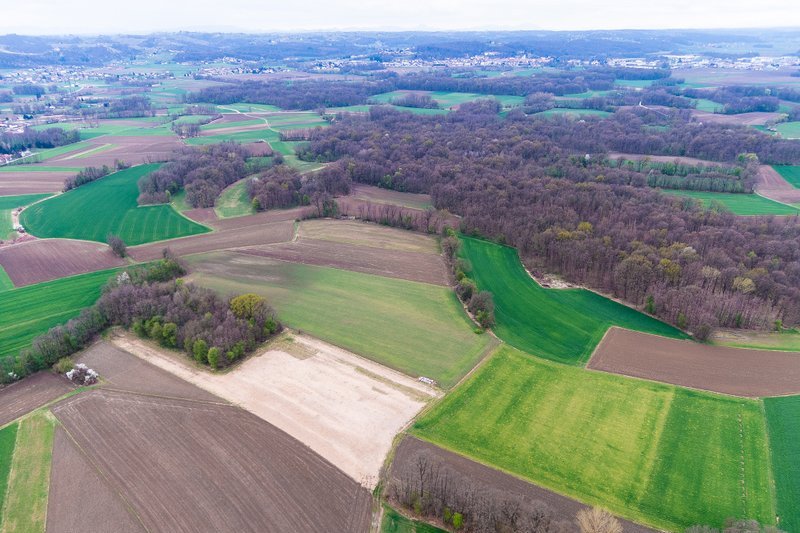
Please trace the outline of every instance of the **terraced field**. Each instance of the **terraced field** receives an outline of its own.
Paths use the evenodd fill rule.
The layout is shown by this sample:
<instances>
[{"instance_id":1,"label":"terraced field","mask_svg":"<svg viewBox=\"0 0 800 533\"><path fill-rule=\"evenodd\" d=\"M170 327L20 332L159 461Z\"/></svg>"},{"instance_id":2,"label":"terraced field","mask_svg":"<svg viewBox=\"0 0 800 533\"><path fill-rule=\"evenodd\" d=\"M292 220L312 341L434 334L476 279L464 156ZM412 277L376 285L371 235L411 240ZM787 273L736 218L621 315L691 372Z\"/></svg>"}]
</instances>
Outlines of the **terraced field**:
<instances>
[{"instance_id":1,"label":"terraced field","mask_svg":"<svg viewBox=\"0 0 800 533\"><path fill-rule=\"evenodd\" d=\"M600 505L628 519L676 531L697 524L721 524L728 516L746 516L768 524L774 523L766 429L759 402L691 391L677 387L587 371L534 358L505 345L471 377L414 425L412 432L419 437L587 503Z\"/></svg>"},{"instance_id":2,"label":"terraced field","mask_svg":"<svg viewBox=\"0 0 800 533\"><path fill-rule=\"evenodd\" d=\"M113 269L76 276L0 292L0 356L14 355L21 349L29 345L33 338L54 326L65 322L79 313L82 308L92 305L100 295L100 289L117 270Z\"/></svg>"},{"instance_id":3,"label":"terraced field","mask_svg":"<svg viewBox=\"0 0 800 533\"><path fill-rule=\"evenodd\" d=\"M35 205L24 211L21 216L21 222L31 234L44 238L67 238L105 242L109 233L117 235L130 246L202 233L210 230L180 215L169 205L137 206L138 189L137 183L142 176L158 168L157 164L136 166L116 173Z\"/></svg>"},{"instance_id":4,"label":"terraced field","mask_svg":"<svg viewBox=\"0 0 800 533\"><path fill-rule=\"evenodd\" d=\"M495 332L499 337L513 346L544 358L575 365L584 364L609 327L615 325L626 328L676 338L686 338L686 335L673 327L626 306L587 290L579 289L545 289L533 280L524 269L515 249L476 239L463 237L461 254L473 265L469 275L476 282L479 289L491 291L494 297L496 321Z\"/></svg>"}]
</instances>

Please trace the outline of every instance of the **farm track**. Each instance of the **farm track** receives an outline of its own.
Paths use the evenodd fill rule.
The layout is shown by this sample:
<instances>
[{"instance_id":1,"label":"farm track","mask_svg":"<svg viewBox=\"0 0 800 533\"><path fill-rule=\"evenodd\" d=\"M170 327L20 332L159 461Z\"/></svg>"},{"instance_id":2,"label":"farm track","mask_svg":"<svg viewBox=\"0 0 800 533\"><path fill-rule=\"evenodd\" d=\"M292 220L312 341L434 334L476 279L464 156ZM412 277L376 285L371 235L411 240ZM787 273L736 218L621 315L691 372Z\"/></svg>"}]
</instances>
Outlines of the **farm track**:
<instances>
[{"instance_id":1,"label":"farm track","mask_svg":"<svg viewBox=\"0 0 800 533\"><path fill-rule=\"evenodd\" d=\"M748 349L705 345L690 341L672 339L614 327L610 329L596 349L587 366L590 369L657 381L697 389L744 397L780 396L800 393L800 353Z\"/></svg>"},{"instance_id":2,"label":"farm track","mask_svg":"<svg viewBox=\"0 0 800 533\"><path fill-rule=\"evenodd\" d=\"M400 479L405 475L413 475L418 467L416 461L420 455L424 455L430 459L432 463L441 465L442 468L467 479L482 492L492 491L507 497L516 497L528 502L535 501L543 502L560 517L570 519L576 515L578 511L586 506L578 501L533 484L496 469L484 465L470 459L411 436L406 436L400 443L396 450L389 474L390 481ZM645 526L621 519L624 531L628 533L642 533L656 531Z\"/></svg>"},{"instance_id":3,"label":"farm track","mask_svg":"<svg viewBox=\"0 0 800 533\"><path fill-rule=\"evenodd\" d=\"M104 474L112 488L127 500L147 530L178 532L212 531L223 532L281 532L285 531L324 532L364 532L368 528L371 497L367 491L304 445L273 426L237 407L174 399L157 398L105 390L94 390L65 400L53 408L53 413L94 465Z\"/></svg>"},{"instance_id":4,"label":"farm track","mask_svg":"<svg viewBox=\"0 0 800 533\"><path fill-rule=\"evenodd\" d=\"M4 426L10 422L56 399L73 390L73 388L67 380L50 372L43 371L0 389L0 426Z\"/></svg>"}]
</instances>

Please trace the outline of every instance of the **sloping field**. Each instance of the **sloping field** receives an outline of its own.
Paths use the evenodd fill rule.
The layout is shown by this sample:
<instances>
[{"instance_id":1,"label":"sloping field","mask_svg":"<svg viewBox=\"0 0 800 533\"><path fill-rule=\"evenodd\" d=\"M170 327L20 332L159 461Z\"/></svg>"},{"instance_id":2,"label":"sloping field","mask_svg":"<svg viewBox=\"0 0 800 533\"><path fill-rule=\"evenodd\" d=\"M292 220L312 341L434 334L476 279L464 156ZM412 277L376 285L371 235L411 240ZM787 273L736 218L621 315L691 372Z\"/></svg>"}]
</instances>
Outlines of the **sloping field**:
<instances>
[{"instance_id":1,"label":"sloping field","mask_svg":"<svg viewBox=\"0 0 800 533\"><path fill-rule=\"evenodd\" d=\"M589 361L587 368L699 389L746 397L774 396L800 393L800 353L745 349L706 345L689 341L672 339L613 327L607 333Z\"/></svg>"},{"instance_id":2,"label":"sloping field","mask_svg":"<svg viewBox=\"0 0 800 533\"><path fill-rule=\"evenodd\" d=\"M139 246L128 249L130 256L138 261L147 261L159 258L165 248L169 248L172 253L178 256L235 248L262 245L290 241L294 233L294 223L290 221L285 221L256 225L252 225L200 235L176 239L167 243L159 242Z\"/></svg>"},{"instance_id":3,"label":"sloping field","mask_svg":"<svg viewBox=\"0 0 800 533\"><path fill-rule=\"evenodd\" d=\"M780 165L773 165L774 170L790 184L794 187L800 189L800 166Z\"/></svg>"},{"instance_id":4,"label":"sloping field","mask_svg":"<svg viewBox=\"0 0 800 533\"><path fill-rule=\"evenodd\" d=\"M219 218L228 218L254 214L254 211L247 190L249 178L245 178L236 182L223 190L219 197L217 198L214 210Z\"/></svg>"},{"instance_id":5,"label":"sloping field","mask_svg":"<svg viewBox=\"0 0 800 533\"><path fill-rule=\"evenodd\" d=\"M661 192L668 195L691 198L698 200L706 207L711 207L715 202L720 204L735 215L747 216L764 215L773 215L784 216L800 214L800 209L778 202L757 194L727 193L696 191L672 190L662 189Z\"/></svg>"},{"instance_id":6,"label":"sloping field","mask_svg":"<svg viewBox=\"0 0 800 533\"><path fill-rule=\"evenodd\" d=\"M70 382L62 376L58 376L50 372L39 372L31 376L0 389L0 404L2 408L0 412L0 427L58 398L72 390Z\"/></svg>"},{"instance_id":7,"label":"sloping field","mask_svg":"<svg viewBox=\"0 0 800 533\"><path fill-rule=\"evenodd\" d=\"M35 171L25 170L0 172L0 195L16 195L50 193L58 192L62 190L65 179L75 174L77 169L73 170L59 171ZM21 168L29 168L28 166L15 166L14 169ZM10 169L13 167L4 167Z\"/></svg>"},{"instance_id":8,"label":"sloping field","mask_svg":"<svg viewBox=\"0 0 800 533\"><path fill-rule=\"evenodd\" d=\"M613 325L676 338L687 338L683 333L669 325L654 319L636 310L584 289L545 289L533 280L525 270L514 248L466 237L462 239L462 256L470 261L473 270L468 275L477 282L478 289L492 291L495 304L496 325L493 329L500 338L518 348L539 356L568 364L581 365L586 362L608 328Z\"/></svg>"},{"instance_id":9,"label":"sloping field","mask_svg":"<svg viewBox=\"0 0 800 533\"><path fill-rule=\"evenodd\" d=\"M781 119L784 114L777 112L752 112L736 114L719 114L695 109L691 111L692 116L695 121L706 123L749 126L763 125L770 121Z\"/></svg>"},{"instance_id":10,"label":"sloping field","mask_svg":"<svg viewBox=\"0 0 800 533\"><path fill-rule=\"evenodd\" d=\"M137 131L128 131L123 135L114 135L102 136L83 142L70 145L74 149L68 151L63 147L64 151L56 154L48 153L45 161L49 165L81 168L87 166L113 165L116 159L131 165L138 165L155 161L163 161L169 158L175 150L179 149L182 145L179 139L167 127L161 130L145 129Z\"/></svg>"},{"instance_id":11,"label":"sloping field","mask_svg":"<svg viewBox=\"0 0 800 533\"><path fill-rule=\"evenodd\" d=\"M127 509L125 503L100 475L86 457L75 445L61 426L55 430L46 526L47 533L106 533L110 531L117 533L142 533L146 531L135 515Z\"/></svg>"},{"instance_id":12,"label":"sloping field","mask_svg":"<svg viewBox=\"0 0 800 533\"><path fill-rule=\"evenodd\" d=\"M760 403L584 370L537 359L504 345L498 352L414 426L413 432L422 438L589 504L600 505L634 521L672 530L681 530L695 524L720 525L729 516L754 518L765 524L774 523L766 429Z\"/></svg>"},{"instance_id":13,"label":"sloping field","mask_svg":"<svg viewBox=\"0 0 800 533\"><path fill-rule=\"evenodd\" d=\"M0 293L0 356L16 355L19 350L30 345L33 338L45 332L53 326L64 323L79 313L82 308L92 305L100 295L101 288L117 270L105 270L46 282L34 285L8 290Z\"/></svg>"},{"instance_id":14,"label":"sloping field","mask_svg":"<svg viewBox=\"0 0 800 533\"><path fill-rule=\"evenodd\" d=\"M508 497L515 497L527 502L539 501L546 504L559 518L570 521L574 518L578 511L586 506L578 501L538 486L494 468L489 467L465 457L411 436L405 436L396 449L390 472L391 479L399 480L406 476L418 476L418 457L425 457L434 468L438 467L468 481L481 492L494 491ZM623 528L626 533L641 533L653 530L643 526L623 520Z\"/></svg>"},{"instance_id":15,"label":"sloping field","mask_svg":"<svg viewBox=\"0 0 800 533\"><path fill-rule=\"evenodd\" d=\"M0 249L0 264L5 270L15 286L19 287L84 273L124 266L127 262L116 256L107 245L92 242L63 239L48 239L28 241Z\"/></svg>"},{"instance_id":16,"label":"sloping field","mask_svg":"<svg viewBox=\"0 0 800 533\"><path fill-rule=\"evenodd\" d=\"M49 196L48 194L25 194L27 195L5 196L0 196L0 242L6 239L14 239L17 235L13 228L13 221L12 214L17 208L25 206Z\"/></svg>"},{"instance_id":17,"label":"sloping field","mask_svg":"<svg viewBox=\"0 0 800 533\"><path fill-rule=\"evenodd\" d=\"M800 202L800 190L791 184L773 167L766 165L761 165L758 170L756 187L755 188L758 193L766 197L779 202L795 204Z\"/></svg>"},{"instance_id":18,"label":"sloping field","mask_svg":"<svg viewBox=\"0 0 800 533\"><path fill-rule=\"evenodd\" d=\"M369 524L371 497L367 491L301 443L255 416L233 406L95 390L71 397L53 408L53 412L95 466L138 515L146 530L179 532L211 531L226 532L302 531L311 532L364 532Z\"/></svg>"},{"instance_id":19,"label":"sloping field","mask_svg":"<svg viewBox=\"0 0 800 533\"><path fill-rule=\"evenodd\" d=\"M784 122L776 124L775 127L776 131L783 137L789 139L800 139L800 122L796 121L794 122Z\"/></svg>"},{"instance_id":20,"label":"sloping field","mask_svg":"<svg viewBox=\"0 0 800 533\"><path fill-rule=\"evenodd\" d=\"M375 203L398 205L416 209L426 209L433 206L430 195L424 194L405 193L362 184L356 184L353 188L352 196L357 199L368 201Z\"/></svg>"},{"instance_id":21,"label":"sloping field","mask_svg":"<svg viewBox=\"0 0 800 533\"><path fill-rule=\"evenodd\" d=\"M20 221L30 233L39 237L66 238L105 242L109 233L117 234L129 246L207 232L208 229L178 214L170 205L137 206L138 188L137 183L141 177L158 168L154 163L120 171L51 199L39 203L23 211Z\"/></svg>"},{"instance_id":22,"label":"sloping field","mask_svg":"<svg viewBox=\"0 0 800 533\"><path fill-rule=\"evenodd\" d=\"M277 310L283 322L294 328L415 377L426 376L439 381L442 386L449 387L470 370L493 341L492 337L473 333L471 324L450 288L329 268L297 264L228 252L189 256L193 281L225 294L255 292L265 296Z\"/></svg>"},{"instance_id":23,"label":"sloping field","mask_svg":"<svg viewBox=\"0 0 800 533\"><path fill-rule=\"evenodd\" d=\"M800 507L798 503L800 499L800 442L797 437L800 433L800 396L776 398L766 398L764 402L770 441L773 474L775 478L775 485L777 501L777 511L780 529L787 531L800 531Z\"/></svg>"},{"instance_id":24,"label":"sloping field","mask_svg":"<svg viewBox=\"0 0 800 533\"><path fill-rule=\"evenodd\" d=\"M214 374L194 368L182 360L126 334L113 340L116 345L159 367L199 387L246 409L298 439L364 486L372 489L378 481L380 469L391 447L394 437L437 393L434 389L402 374L315 339L300 335L285 335L273 342L261 353L224 374Z\"/></svg>"}]
</instances>

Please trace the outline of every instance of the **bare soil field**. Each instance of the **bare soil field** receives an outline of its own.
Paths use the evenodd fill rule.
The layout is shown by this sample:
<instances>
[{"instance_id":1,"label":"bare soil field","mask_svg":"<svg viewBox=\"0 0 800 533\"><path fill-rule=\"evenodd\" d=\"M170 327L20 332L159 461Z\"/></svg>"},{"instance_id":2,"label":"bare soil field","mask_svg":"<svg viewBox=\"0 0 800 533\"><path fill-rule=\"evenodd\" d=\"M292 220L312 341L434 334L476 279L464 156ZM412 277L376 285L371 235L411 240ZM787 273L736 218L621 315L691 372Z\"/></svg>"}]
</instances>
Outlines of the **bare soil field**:
<instances>
[{"instance_id":1,"label":"bare soil field","mask_svg":"<svg viewBox=\"0 0 800 533\"><path fill-rule=\"evenodd\" d=\"M426 456L432 464L436 464L461 478L466 478L474 486L479 488L481 493L492 492L502 496L519 498L527 502L543 502L556 514L571 523L578 511L586 506L580 502L522 480L500 471L483 465L472 460L410 436L406 436L397 447L395 456L390 469L390 478L396 480L409 475L414 475L417 468L417 460L420 455ZM625 533L641 533L654 531L644 526L620 519Z\"/></svg>"},{"instance_id":2,"label":"bare soil field","mask_svg":"<svg viewBox=\"0 0 800 533\"><path fill-rule=\"evenodd\" d=\"M167 160L174 151L184 146L176 136L165 136L104 136L88 140L91 145L88 149L81 148L50 159L45 162L46 165L82 168L89 166L113 165L117 159L132 165ZM80 158L73 157L82 152L108 144L114 144L108 149L104 149Z\"/></svg>"},{"instance_id":3,"label":"bare soil field","mask_svg":"<svg viewBox=\"0 0 800 533\"><path fill-rule=\"evenodd\" d=\"M610 152L608 155L609 159L614 159L623 158L627 160L631 160L638 161L646 158L652 161L659 162L671 163L676 161L682 164L689 165L698 165L722 167L729 167L734 166L729 164L705 160L690 157L678 156L671 156L653 155L626 153Z\"/></svg>"},{"instance_id":4,"label":"bare soil field","mask_svg":"<svg viewBox=\"0 0 800 533\"><path fill-rule=\"evenodd\" d=\"M345 220L317 219L303 221L300 225L298 233L300 239L312 239L392 250L439 255L439 250L436 241L429 235L389 227L367 222Z\"/></svg>"},{"instance_id":5,"label":"bare soil field","mask_svg":"<svg viewBox=\"0 0 800 533\"><path fill-rule=\"evenodd\" d=\"M586 368L673 384L687 387L745 397L779 396L800 393L800 353L762 350L754 350L701 344L690 341L678 340L612 327L598 346Z\"/></svg>"},{"instance_id":6,"label":"bare soil field","mask_svg":"<svg viewBox=\"0 0 800 533\"><path fill-rule=\"evenodd\" d=\"M105 390L93 390L67 399L53 408L53 413L116 492L127 501L147 531L193 532L200 531L231 532L278 532L293 531L316 532L366 532L369 526L371 498L368 492L330 463L290 436L255 416L237 407L183 400L159 398Z\"/></svg>"},{"instance_id":7,"label":"bare soil field","mask_svg":"<svg viewBox=\"0 0 800 533\"><path fill-rule=\"evenodd\" d=\"M48 501L46 533L103 533L111 531L122 533L146 533L145 528L124 501L99 474L85 456L75 445L61 426L55 429Z\"/></svg>"},{"instance_id":8,"label":"bare soil field","mask_svg":"<svg viewBox=\"0 0 800 533\"><path fill-rule=\"evenodd\" d=\"M430 195L424 194L405 193L362 184L356 184L353 188L352 196L357 199L379 203L385 203L404 206L414 208L423 209L432 204Z\"/></svg>"},{"instance_id":9,"label":"bare soil field","mask_svg":"<svg viewBox=\"0 0 800 533\"><path fill-rule=\"evenodd\" d=\"M253 248L237 249L237 253L264 257L298 263L337 268L370 274L440 285L447 285L448 281L445 265L440 256L427 253L411 252L333 242L328 241L302 238L298 241Z\"/></svg>"},{"instance_id":10,"label":"bare soil field","mask_svg":"<svg viewBox=\"0 0 800 533\"><path fill-rule=\"evenodd\" d=\"M785 115L777 112L755 112L736 114L732 115L712 113L704 111L692 110L691 113L694 120L698 122L721 124L749 126L763 125L769 121L779 119Z\"/></svg>"},{"instance_id":11,"label":"bare soil field","mask_svg":"<svg viewBox=\"0 0 800 533\"><path fill-rule=\"evenodd\" d=\"M214 209L215 208L194 208L196 209L185 210L182 214L188 218L202 224L207 224L214 221L218 220L218 218Z\"/></svg>"},{"instance_id":12,"label":"bare soil field","mask_svg":"<svg viewBox=\"0 0 800 533\"><path fill-rule=\"evenodd\" d=\"M168 248L177 256L227 249L262 245L290 241L294 234L294 222L286 221L284 222L266 223L187 237L168 241L151 243L129 248L128 252L132 258L138 261L150 261L161 257L164 249Z\"/></svg>"},{"instance_id":13,"label":"bare soil field","mask_svg":"<svg viewBox=\"0 0 800 533\"><path fill-rule=\"evenodd\" d=\"M64 182L66 178L73 176L76 172L66 171L21 171L19 172L0 172L0 196L4 196L39 193L51 193L60 192L63 188Z\"/></svg>"},{"instance_id":14,"label":"bare soil field","mask_svg":"<svg viewBox=\"0 0 800 533\"><path fill-rule=\"evenodd\" d=\"M314 209L307 207L298 207L296 208L264 211L256 214L218 220L208 224L213 228L221 231L261 225L273 222L288 221L294 221L303 218Z\"/></svg>"},{"instance_id":15,"label":"bare soil field","mask_svg":"<svg viewBox=\"0 0 800 533\"><path fill-rule=\"evenodd\" d=\"M772 166L766 165L760 165L758 171L756 187L755 188L757 193L776 201L786 203L796 203L800 202L800 189L795 188L782 177Z\"/></svg>"},{"instance_id":16,"label":"bare soil field","mask_svg":"<svg viewBox=\"0 0 800 533\"><path fill-rule=\"evenodd\" d=\"M283 336L269 345L264 352L247 360L228 373L215 374L192 367L187 362L128 335L117 337L112 341L119 347L202 388L236 404L292 435L338 467L362 485L371 488L377 483L380 469L395 436L438 392L434 389L400 373L313 338L301 335Z\"/></svg>"},{"instance_id":17,"label":"bare soil field","mask_svg":"<svg viewBox=\"0 0 800 533\"><path fill-rule=\"evenodd\" d=\"M60 397L73 389L69 381L48 371L43 371L0 389L0 426L4 426L10 422Z\"/></svg>"},{"instance_id":18,"label":"bare soil field","mask_svg":"<svg viewBox=\"0 0 800 533\"><path fill-rule=\"evenodd\" d=\"M18 287L78 274L118 267L127 264L124 260L116 256L107 245L101 243L66 239L43 239L18 243L11 246L0 248L0 263L14 284Z\"/></svg>"},{"instance_id":19,"label":"bare soil field","mask_svg":"<svg viewBox=\"0 0 800 533\"><path fill-rule=\"evenodd\" d=\"M202 401L225 403L222 399L177 377L173 374L150 364L143 360L105 341L100 341L80 353L74 360L78 363L84 363L99 373L104 387L131 392Z\"/></svg>"}]
</instances>

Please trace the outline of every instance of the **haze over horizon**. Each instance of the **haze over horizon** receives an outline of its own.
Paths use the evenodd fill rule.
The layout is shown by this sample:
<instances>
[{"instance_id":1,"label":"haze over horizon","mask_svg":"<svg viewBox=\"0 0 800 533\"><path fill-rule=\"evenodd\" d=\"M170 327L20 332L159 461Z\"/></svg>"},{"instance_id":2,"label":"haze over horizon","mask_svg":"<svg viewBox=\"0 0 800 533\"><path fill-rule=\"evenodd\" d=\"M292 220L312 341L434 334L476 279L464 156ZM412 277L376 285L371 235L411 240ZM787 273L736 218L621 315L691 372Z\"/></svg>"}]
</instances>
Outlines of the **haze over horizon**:
<instances>
[{"instance_id":1,"label":"haze over horizon","mask_svg":"<svg viewBox=\"0 0 800 533\"><path fill-rule=\"evenodd\" d=\"M672 29L739 29L743 28L800 27L800 10L794 0L764 0L756 6L752 2L715 0L704 1L676 0L659 4L643 5L632 0L615 0L600 6L588 0L566 0L556 4L537 1L497 0L491 4L478 0L439 0L432 2L417 0L388 4L372 0L336 0L332 2L313 0L304 3L262 2L255 0L229 0L222 5L210 0L195 0L190 3L149 0L127 3L92 0L75 0L69 3L52 0L29 0L3 9L4 15L0 21L0 34L56 35L61 34L87 35L176 31L246 32L251 33L309 31L360 31L557 30Z\"/></svg>"}]
</instances>

